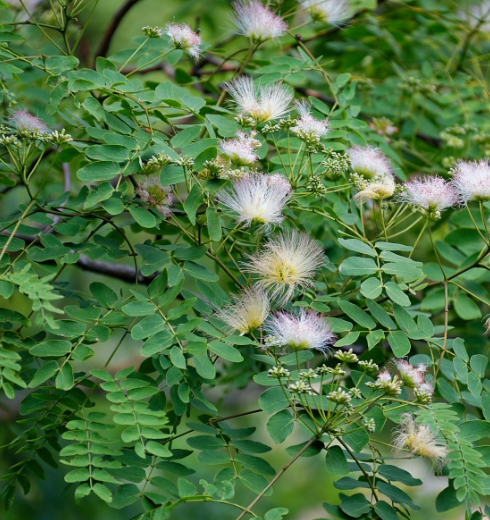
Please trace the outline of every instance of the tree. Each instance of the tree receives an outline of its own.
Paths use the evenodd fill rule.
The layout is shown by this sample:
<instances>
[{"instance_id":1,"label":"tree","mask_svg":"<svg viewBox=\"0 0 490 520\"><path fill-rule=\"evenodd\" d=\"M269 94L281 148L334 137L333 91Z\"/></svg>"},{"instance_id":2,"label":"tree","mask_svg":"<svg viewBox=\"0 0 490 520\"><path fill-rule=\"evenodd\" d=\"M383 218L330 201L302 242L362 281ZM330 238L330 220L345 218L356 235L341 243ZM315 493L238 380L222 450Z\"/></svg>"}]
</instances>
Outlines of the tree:
<instances>
[{"instance_id":1,"label":"tree","mask_svg":"<svg viewBox=\"0 0 490 520\"><path fill-rule=\"evenodd\" d=\"M403 518L419 507L406 489L423 484L403 466L408 457L423 457L432 462L434 473L450 479L435 501L439 513L461 506L468 519L490 514L484 503L490 484L487 469L490 405L484 316L488 303L490 181L485 32L490 6L425 0L401 2L331 0L262 2L245 0L229 5L192 5L193 14L202 14L202 35L180 20L158 27L147 25L121 50L112 51L114 37L139 0L128 0L116 11L96 46L88 37L97 0L26 1L1 3L2 39L0 71L3 121L0 131L0 384L5 400L3 500L8 508L52 467L59 488L63 478L79 503L93 496L130 517L156 520L186 515L186 504L201 502L224 518L283 519L289 512L279 501L262 505L269 491L287 487L291 469L302 457L322 458L340 496L318 495L328 518ZM266 454L285 442L289 460L278 468ZM233 27L219 42L215 36L225 13ZM231 408L219 396L232 390L241 397ZM243 420L266 424L267 438Z\"/></svg>"}]
</instances>

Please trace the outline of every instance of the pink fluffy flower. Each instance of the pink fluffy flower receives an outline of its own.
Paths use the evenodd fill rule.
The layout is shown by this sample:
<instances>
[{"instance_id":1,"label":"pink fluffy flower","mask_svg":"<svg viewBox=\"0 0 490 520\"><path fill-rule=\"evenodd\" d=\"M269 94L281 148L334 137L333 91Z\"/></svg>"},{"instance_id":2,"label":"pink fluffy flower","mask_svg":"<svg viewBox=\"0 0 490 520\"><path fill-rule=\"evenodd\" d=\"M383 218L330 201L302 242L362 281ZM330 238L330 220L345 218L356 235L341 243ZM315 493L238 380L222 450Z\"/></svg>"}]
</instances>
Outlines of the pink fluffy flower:
<instances>
[{"instance_id":1,"label":"pink fluffy flower","mask_svg":"<svg viewBox=\"0 0 490 520\"><path fill-rule=\"evenodd\" d=\"M18 110L12 115L12 120L19 134L34 133L43 134L47 134L49 130L46 124L42 120L35 116L24 110Z\"/></svg>"},{"instance_id":2,"label":"pink fluffy flower","mask_svg":"<svg viewBox=\"0 0 490 520\"><path fill-rule=\"evenodd\" d=\"M288 29L288 24L278 15L265 6L260 1L252 0L238 0L232 3L235 11L231 19L237 29L238 33L248 37L256 41L263 41L272 38L276 38L285 34Z\"/></svg>"},{"instance_id":3,"label":"pink fluffy flower","mask_svg":"<svg viewBox=\"0 0 490 520\"><path fill-rule=\"evenodd\" d=\"M365 178L370 179L376 176L382 176L393 175L393 168L390 161L380 149L368 146L364 147L358 146L354 146L347 151L348 154L351 160L352 169L358 174Z\"/></svg>"},{"instance_id":4,"label":"pink fluffy flower","mask_svg":"<svg viewBox=\"0 0 490 520\"><path fill-rule=\"evenodd\" d=\"M486 160L474 161L465 161L459 160L452 170L453 176L452 184L460 196L463 202L478 201L486 201L490 200L490 165Z\"/></svg>"},{"instance_id":5,"label":"pink fluffy flower","mask_svg":"<svg viewBox=\"0 0 490 520\"><path fill-rule=\"evenodd\" d=\"M405 183L403 191L400 195L399 200L413 205L418 208L430 213L437 213L455 205L459 202L459 197L452 185L440 177L425 176L419 179L415 179L409 182Z\"/></svg>"},{"instance_id":6,"label":"pink fluffy flower","mask_svg":"<svg viewBox=\"0 0 490 520\"><path fill-rule=\"evenodd\" d=\"M177 47L185 51L193 58L197 60L201 52L200 47L202 40L200 36L190 28L187 24L172 23L166 25L165 31L166 33Z\"/></svg>"}]
</instances>

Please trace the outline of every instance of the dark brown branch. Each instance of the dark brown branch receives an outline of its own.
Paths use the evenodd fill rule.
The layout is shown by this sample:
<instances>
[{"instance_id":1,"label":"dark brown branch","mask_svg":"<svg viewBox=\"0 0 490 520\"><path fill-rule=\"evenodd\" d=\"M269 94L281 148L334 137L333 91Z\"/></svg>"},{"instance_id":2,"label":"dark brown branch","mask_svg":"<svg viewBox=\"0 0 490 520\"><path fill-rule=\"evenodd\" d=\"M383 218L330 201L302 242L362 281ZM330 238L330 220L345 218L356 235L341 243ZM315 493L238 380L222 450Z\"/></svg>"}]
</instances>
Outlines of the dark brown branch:
<instances>
[{"instance_id":1,"label":"dark brown branch","mask_svg":"<svg viewBox=\"0 0 490 520\"><path fill-rule=\"evenodd\" d=\"M106 275L130 283L134 283L136 279L136 271L134 266L113 263L100 260L92 260L87 256L82 254L75 265L86 271ZM15 237L31 244L37 241L41 238L41 234L37 235L29 235L16 233ZM156 273L150 276L144 276L138 270L138 282L148 286L159 273ZM11 234L7 231L2 231L0 235L8 236ZM39 233L43 233L42 229Z\"/></svg>"},{"instance_id":2,"label":"dark brown branch","mask_svg":"<svg viewBox=\"0 0 490 520\"><path fill-rule=\"evenodd\" d=\"M117 30L121 22L125 16L133 6L137 4L141 0L128 0L121 7L117 12L108 27L103 37L95 54L94 59L100 56L106 56L115 33Z\"/></svg>"}]
</instances>

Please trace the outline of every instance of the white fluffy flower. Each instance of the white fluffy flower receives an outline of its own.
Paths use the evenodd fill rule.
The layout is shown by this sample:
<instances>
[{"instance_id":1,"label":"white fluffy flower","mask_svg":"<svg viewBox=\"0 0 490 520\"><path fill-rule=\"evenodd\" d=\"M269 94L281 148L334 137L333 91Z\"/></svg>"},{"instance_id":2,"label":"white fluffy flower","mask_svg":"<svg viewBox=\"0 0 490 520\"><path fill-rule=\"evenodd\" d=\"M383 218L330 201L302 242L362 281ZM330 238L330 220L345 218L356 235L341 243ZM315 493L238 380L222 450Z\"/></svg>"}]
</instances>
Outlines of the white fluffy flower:
<instances>
[{"instance_id":1,"label":"white fluffy flower","mask_svg":"<svg viewBox=\"0 0 490 520\"><path fill-rule=\"evenodd\" d=\"M393 175L393 168L390 161L381 150L368 146L365 147L355 146L350 149L347 152L351 160L352 169L358 174L368 179L370 179L376 176L382 176Z\"/></svg>"},{"instance_id":2,"label":"white fluffy flower","mask_svg":"<svg viewBox=\"0 0 490 520\"><path fill-rule=\"evenodd\" d=\"M452 171L453 175L452 184L460 195L463 202L475 201L486 201L490 200L490 165L486 160L474 161L464 161L460 160L456 164Z\"/></svg>"},{"instance_id":3,"label":"white fluffy flower","mask_svg":"<svg viewBox=\"0 0 490 520\"><path fill-rule=\"evenodd\" d=\"M282 211L284 207L291 195L291 187L287 181L287 188L285 183L279 183L271 176L260 174L253 174L240 179L234 183L230 191L225 191L219 194L219 200L226 206L238 214L238 222L244 222L247 226L254 222L267 225L280 223L283 220Z\"/></svg>"},{"instance_id":4,"label":"white fluffy flower","mask_svg":"<svg viewBox=\"0 0 490 520\"><path fill-rule=\"evenodd\" d=\"M255 150L261 146L260 141L254 138L256 134L256 131L249 134L239 131L235 139L224 140L220 141L220 149L230 160L234 166L251 166L258 158Z\"/></svg>"},{"instance_id":5,"label":"white fluffy flower","mask_svg":"<svg viewBox=\"0 0 490 520\"><path fill-rule=\"evenodd\" d=\"M372 199L377 200L383 200L390 197L394 194L396 187L395 178L391 175L386 175L382 176L377 176L370 182L362 184L360 191L356 194L354 198L363 201Z\"/></svg>"},{"instance_id":6,"label":"white fluffy flower","mask_svg":"<svg viewBox=\"0 0 490 520\"><path fill-rule=\"evenodd\" d=\"M348 0L299 0L302 5L309 13L313 19L331 24L335 24L346 20L354 15Z\"/></svg>"},{"instance_id":7,"label":"white fluffy flower","mask_svg":"<svg viewBox=\"0 0 490 520\"><path fill-rule=\"evenodd\" d=\"M197 60L201 52L200 47L202 41L201 37L186 24L172 23L166 25L165 32L171 39L177 47L182 49L188 53L193 58Z\"/></svg>"},{"instance_id":8,"label":"white fluffy flower","mask_svg":"<svg viewBox=\"0 0 490 520\"><path fill-rule=\"evenodd\" d=\"M272 346L287 346L297 351L308 349L314 349L326 353L330 345L335 342L336 337L331 331L323 316L313 311L307 311L301 309L299 315L295 315L284 312L280 312L274 315L266 324L264 328L270 335L266 340L266 344Z\"/></svg>"},{"instance_id":9,"label":"white fluffy flower","mask_svg":"<svg viewBox=\"0 0 490 520\"><path fill-rule=\"evenodd\" d=\"M415 456L421 456L429 459L437 466L442 466L448 453L447 449L438 435L433 432L429 426L416 422L413 415L405 414L399 429L395 434L394 439L394 444L398 450L408 451Z\"/></svg>"},{"instance_id":10,"label":"white fluffy flower","mask_svg":"<svg viewBox=\"0 0 490 520\"><path fill-rule=\"evenodd\" d=\"M229 91L242 113L250 116L258 122L263 122L279 118L290 110L293 96L290 90L280 83L264 86L255 86L252 78L243 76L238 78L231 83L226 83L225 86Z\"/></svg>"},{"instance_id":11,"label":"white fluffy flower","mask_svg":"<svg viewBox=\"0 0 490 520\"><path fill-rule=\"evenodd\" d=\"M245 270L257 274L259 278L259 283L262 287L270 292L272 298L280 297L281 304L287 302L293 295L296 288L312 286L314 273L325 261L323 251L307 234L294 231L275 236L265 245L263 249L250 257L250 264Z\"/></svg>"},{"instance_id":12,"label":"white fluffy flower","mask_svg":"<svg viewBox=\"0 0 490 520\"><path fill-rule=\"evenodd\" d=\"M273 12L259 1L253 0L237 0L233 5L235 12L231 19L235 26L237 27L238 33L257 41L263 41L272 38L276 38L285 34L288 29L288 24L278 15Z\"/></svg>"},{"instance_id":13,"label":"white fluffy flower","mask_svg":"<svg viewBox=\"0 0 490 520\"><path fill-rule=\"evenodd\" d=\"M328 132L329 123L326 119L320 120L312 116L310 112L311 108L309 104L303 101L297 102L297 107L300 117L296 122L295 126L291 127L291 131L306 141L317 141Z\"/></svg>"},{"instance_id":14,"label":"white fluffy flower","mask_svg":"<svg viewBox=\"0 0 490 520\"><path fill-rule=\"evenodd\" d=\"M32 133L47 134L49 130L46 124L42 120L35 116L24 110L20 110L13 113L12 119L11 119L16 128L18 133L21 134Z\"/></svg>"},{"instance_id":15,"label":"white fluffy flower","mask_svg":"<svg viewBox=\"0 0 490 520\"><path fill-rule=\"evenodd\" d=\"M162 186L158 175L146 178L140 182L140 186L136 188L136 194L140 197L141 201L155 207L164 217L168 217L171 213L171 206L173 202L173 195L169 187L165 186Z\"/></svg>"},{"instance_id":16,"label":"white fluffy flower","mask_svg":"<svg viewBox=\"0 0 490 520\"><path fill-rule=\"evenodd\" d=\"M432 213L442 211L457 204L459 199L458 195L450 183L446 182L443 178L439 177L426 176L420 179L415 179L404 184L404 190L399 196L400 201L409 203L419 208Z\"/></svg>"},{"instance_id":17,"label":"white fluffy flower","mask_svg":"<svg viewBox=\"0 0 490 520\"><path fill-rule=\"evenodd\" d=\"M263 324L269 313L270 309L270 305L268 297L260 287L255 286L253 287L245 288L239 296L234 298L233 302L221 309L216 313L217 317L223 321L231 328L238 331L242 334L248 333L258 328Z\"/></svg>"}]
</instances>

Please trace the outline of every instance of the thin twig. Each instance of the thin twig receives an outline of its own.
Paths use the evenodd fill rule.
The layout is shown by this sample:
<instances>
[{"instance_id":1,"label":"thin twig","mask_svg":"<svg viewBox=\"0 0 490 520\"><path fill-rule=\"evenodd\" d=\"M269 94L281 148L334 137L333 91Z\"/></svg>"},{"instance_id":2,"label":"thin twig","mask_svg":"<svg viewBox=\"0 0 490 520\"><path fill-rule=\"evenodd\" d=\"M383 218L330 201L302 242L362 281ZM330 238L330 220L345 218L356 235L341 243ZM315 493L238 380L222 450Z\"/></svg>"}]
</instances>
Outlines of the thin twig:
<instances>
[{"instance_id":1,"label":"thin twig","mask_svg":"<svg viewBox=\"0 0 490 520\"><path fill-rule=\"evenodd\" d=\"M127 0L125 4L117 11L107 29L103 37L95 54L94 58L97 58L99 56L106 56L113 38L120 24L126 15L133 6L137 4L141 0Z\"/></svg>"}]
</instances>

